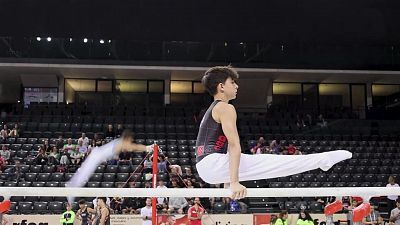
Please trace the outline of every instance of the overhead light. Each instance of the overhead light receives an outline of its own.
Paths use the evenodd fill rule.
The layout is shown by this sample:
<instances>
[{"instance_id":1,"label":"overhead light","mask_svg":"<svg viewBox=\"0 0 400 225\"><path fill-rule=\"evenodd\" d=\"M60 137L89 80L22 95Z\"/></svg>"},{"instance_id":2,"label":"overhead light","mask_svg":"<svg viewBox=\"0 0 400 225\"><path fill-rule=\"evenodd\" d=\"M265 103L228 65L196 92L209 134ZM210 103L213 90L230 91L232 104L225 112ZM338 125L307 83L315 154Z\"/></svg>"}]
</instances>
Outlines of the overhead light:
<instances>
[{"instance_id":1,"label":"overhead light","mask_svg":"<svg viewBox=\"0 0 400 225\"><path fill-rule=\"evenodd\" d=\"M69 41L72 42L72 38L69 38Z\"/></svg>"},{"instance_id":2,"label":"overhead light","mask_svg":"<svg viewBox=\"0 0 400 225\"><path fill-rule=\"evenodd\" d=\"M108 43L111 43L111 40L108 40Z\"/></svg>"},{"instance_id":3,"label":"overhead light","mask_svg":"<svg viewBox=\"0 0 400 225\"><path fill-rule=\"evenodd\" d=\"M36 37L37 42L38 41L41 41L41 37Z\"/></svg>"},{"instance_id":4,"label":"overhead light","mask_svg":"<svg viewBox=\"0 0 400 225\"><path fill-rule=\"evenodd\" d=\"M20 103L20 100L16 101L19 103Z\"/></svg>"},{"instance_id":5,"label":"overhead light","mask_svg":"<svg viewBox=\"0 0 400 225\"><path fill-rule=\"evenodd\" d=\"M51 37L47 37L47 41L50 42L51 42L52 38Z\"/></svg>"},{"instance_id":6,"label":"overhead light","mask_svg":"<svg viewBox=\"0 0 400 225\"><path fill-rule=\"evenodd\" d=\"M104 40L102 38L100 41L101 44L104 44Z\"/></svg>"},{"instance_id":7,"label":"overhead light","mask_svg":"<svg viewBox=\"0 0 400 225\"><path fill-rule=\"evenodd\" d=\"M69 103L67 100L66 102L67 106Z\"/></svg>"},{"instance_id":8,"label":"overhead light","mask_svg":"<svg viewBox=\"0 0 400 225\"><path fill-rule=\"evenodd\" d=\"M85 38L83 39L84 43L87 43L89 41L87 40L89 39Z\"/></svg>"}]
</instances>

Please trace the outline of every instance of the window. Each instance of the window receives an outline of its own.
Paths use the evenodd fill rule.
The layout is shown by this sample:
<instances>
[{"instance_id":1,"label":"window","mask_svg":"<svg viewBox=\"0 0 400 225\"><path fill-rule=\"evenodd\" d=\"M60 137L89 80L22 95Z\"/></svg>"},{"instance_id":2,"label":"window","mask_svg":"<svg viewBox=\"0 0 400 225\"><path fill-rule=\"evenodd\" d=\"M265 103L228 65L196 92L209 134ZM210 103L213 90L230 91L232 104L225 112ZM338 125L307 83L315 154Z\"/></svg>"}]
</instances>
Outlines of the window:
<instances>
[{"instance_id":1,"label":"window","mask_svg":"<svg viewBox=\"0 0 400 225\"><path fill-rule=\"evenodd\" d=\"M171 93L192 93L192 82L190 81L171 81Z\"/></svg>"},{"instance_id":2,"label":"window","mask_svg":"<svg viewBox=\"0 0 400 225\"><path fill-rule=\"evenodd\" d=\"M141 93L147 93L147 81L145 80L117 80L116 83L116 90L122 92Z\"/></svg>"},{"instance_id":3,"label":"window","mask_svg":"<svg viewBox=\"0 0 400 225\"><path fill-rule=\"evenodd\" d=\"M320 104L321 109L328 109L342 107L342 106L346 107L350 107L350 88L348 84L319 84Z\"/></svg>"},{"instance_id":4,"label":"window","mask_svg":"<svg viewBox=\"0 0 400 225\"><path fill-rule=\"evenodd\" d=\"M373 105L376 106L387 106L395 103L399 101L400 97L400 85L390 85L378 84L374 84L372 85Z\"/></svg>"},{"instance_id":5,"label":"window","mask_svg":"<svg viewBox=\"0 0 400 225\"><path fill-rule=\"evenodd\" d=\"M162 81L149 81L148 84L149 89L148 92L151 93L164 93L164 82Z\"/></svg>"},{"instance_id":6,"label":"window","mask_svg":"<svg viewBox=\"0 0 400 225\"><path fill-rule=\"evenodd\" d=\"M98 80L97 83L97 91L100 92L112 92L112 81L110 80Z\"/></svg>"},{"instance_id":7,"label":"window","mask_svg":"<svg viewBox=\"0 0 400 225\"><path fill-rule=\"evenodd\" d=\"M95 91L96 89L96 80L77 79L76 79L66 79L66 85L70 85L73 90L76 91Z\"/></svg>"},{"instance_id":8,"label":"window","mask_svg":"<svg viewBox=\"0 0 400 225\"><path fill-rule=\"evenodd\" d=\"M274 105L278 105L286 107L291 107L300 106L302 101L301 100L301 84L299 83L273 83L273 103Z\"/></svg>"}]
</instances>

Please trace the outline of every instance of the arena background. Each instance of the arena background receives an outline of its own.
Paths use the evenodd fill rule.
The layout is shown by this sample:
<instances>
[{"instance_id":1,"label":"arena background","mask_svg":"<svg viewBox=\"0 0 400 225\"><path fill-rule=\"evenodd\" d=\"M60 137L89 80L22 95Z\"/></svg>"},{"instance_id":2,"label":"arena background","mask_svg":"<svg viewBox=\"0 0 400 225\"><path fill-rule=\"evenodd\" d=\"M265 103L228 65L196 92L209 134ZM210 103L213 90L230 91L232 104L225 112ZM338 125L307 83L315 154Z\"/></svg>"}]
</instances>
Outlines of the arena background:
<instances>
[{"instance_id":1,"label":"arena background","mask_svg":"<svg viewBox=\"0 0 400 225\"><path fill-rule=\"evenodd\" d=\"M2 186L17 186L52 185L61 187L67 179L67 173L62 173L60 181L45 175L41 181L39 175L55 171L56 165L45 172L45 164L38 169L34 161L38 149L47 140L54 146L59 135L76 141L84 131L91 140L95 134L105 134L108 124L121 124L134 130L143 144L155 139L165 140L165 150L182 166L194 167L190 151L197 133L197 116L212 100L205 94L200 82L203 73L211 66L232 64L240 73L238 98L232 102L238 110L238 121L243 151L248 154L260 136L270 142L277 139L283 147L292 142L303 153L321 152L344 148L354 152L354 159L339 165L325 173L318 171L290 177L244 183L249 187L322 187L386 186L389 175L397 177L400 171L399 105L400 89L400 3L396 1L315 1L156 1L77 1L73 0L55 1L0 0L0 102L2 123L13 127L17 122L23 130L18 138L2 138L1 142L11 150L10 164L2 168ZM286 208L295 217L303 205L323 222L323 204L317 204L316 199L298 198L294 199L254 198L246 200L247 214L233 216L243 219L243 224L253 224L253 213L275 214ZM24 219L38 224L47 220L56 222L60 208L51 209L50 202L65 202L64 199L14 198L11 214L15 224L21 224ZM19 159L29 167L24 173L39 177L15 183L9 179L6 169L13 167L13 159ZM372 201L387 222L390 210L384 195ZM226 221L227 205L217 205L209 208L217 220ZM115 180L99 180L99 187L111 181L113 187L123 181L114 170L107 171L107 166L102 173L114 172ZM298 125L307 114L311 116L313 122L308 126ZM316 123L320 114L326 119L327 127L321 127ZM339 216L341 220L347 220L345 210ZM145 176L139 186L145 186Z\"/></svg>"}]
</instances>

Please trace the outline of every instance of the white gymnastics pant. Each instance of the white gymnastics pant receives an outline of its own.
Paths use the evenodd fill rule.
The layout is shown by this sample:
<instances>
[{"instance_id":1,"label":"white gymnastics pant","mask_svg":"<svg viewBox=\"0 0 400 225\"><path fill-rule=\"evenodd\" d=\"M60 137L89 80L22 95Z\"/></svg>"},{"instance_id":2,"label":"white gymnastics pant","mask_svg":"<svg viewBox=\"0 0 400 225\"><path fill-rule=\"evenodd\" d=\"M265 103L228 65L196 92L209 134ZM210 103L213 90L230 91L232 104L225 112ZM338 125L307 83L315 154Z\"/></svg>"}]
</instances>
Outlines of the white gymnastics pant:
<instances>
[{"instance_id":1,"label":"white gymnastics pant","mask_svg":"<svg viewBox=\"0 0 400 225\"><path fill-rule=\"evenodd\" d=\"M352 157L352 153L344 150L337 150L328 152L305 155L284 155L262 154L251 155L247 154L241 154L239 170L239 181L267 179L283 177L317 169L321 169L325 171L329 170L334 164ZM210 184L230 183L229 162L229 154L213 153L203 158L196 166L199 176L206 182Z\"/></svg>"},{"instance_id":2,"label":"white gymnastics pant","mask_svg":"<svg viewBox=\"0 0 400 225\"><path fill-rule=\"evenodd\" d=\"M80 187L84 186L100 164L106 161L111 159L115 156L115 152L114 148L116 143L117 143L118 139L116 139L100 147L95 147L89 155L85 160L73 177L68 181L66 186L71 187ZM69 203L73 203L73 196L68 198Z\"/></svg>"}]
</instances>

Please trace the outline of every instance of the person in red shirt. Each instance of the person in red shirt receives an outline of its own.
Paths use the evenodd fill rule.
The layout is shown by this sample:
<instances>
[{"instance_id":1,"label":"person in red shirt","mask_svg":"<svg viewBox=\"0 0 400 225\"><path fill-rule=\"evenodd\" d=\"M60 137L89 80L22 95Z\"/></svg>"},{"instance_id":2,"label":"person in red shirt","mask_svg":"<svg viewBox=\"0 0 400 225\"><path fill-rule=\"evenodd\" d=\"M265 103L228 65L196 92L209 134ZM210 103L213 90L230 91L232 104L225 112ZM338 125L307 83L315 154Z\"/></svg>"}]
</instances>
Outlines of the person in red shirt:
<instances>
[{"instance_id":1,"label":"person in red shirt","mask_svg":"<svg viewBox=\"0 0 400 225\"><path fill-rule=\"evenodd\" d=\"M201 222L202 215L203 217L204 210L200 205L200 200L197 196L194 201L194 205L188 209L188 213L189 225L199 225L203 224Z\"/></svg>"},{"instance_id":2,"label":"person in red shirt","mask_svg":"<svg viewBox=\"0 0 400 225\"><path fill-rule=\"evenodd\" d=\"M289 144L288 148L287 149L287 154L290 155L299 155L299 151L297 149L293 144Z\"/></svg>"}]
</instances>

